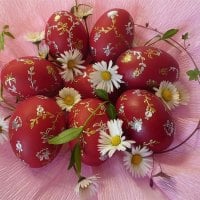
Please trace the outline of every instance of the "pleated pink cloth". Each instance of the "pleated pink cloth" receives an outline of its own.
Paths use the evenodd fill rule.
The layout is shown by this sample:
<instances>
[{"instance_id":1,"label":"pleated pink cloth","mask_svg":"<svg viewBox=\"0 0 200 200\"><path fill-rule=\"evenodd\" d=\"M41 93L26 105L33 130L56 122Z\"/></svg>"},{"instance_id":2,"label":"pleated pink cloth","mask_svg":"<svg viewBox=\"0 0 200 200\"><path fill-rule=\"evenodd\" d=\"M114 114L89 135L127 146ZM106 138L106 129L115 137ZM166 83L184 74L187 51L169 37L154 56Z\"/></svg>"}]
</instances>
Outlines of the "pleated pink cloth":
<instances>
[{"instance_id":1,"label":"pleated pink cloth","mask_svg":"<svg viewBox=\"0 0 200 200\"><path fill-rule=\"evenodd\" d=\"M152 189L149 185L148 179L135 179L124 169L121 156L117 155L98 167L90 167L83 164L83 171L86 176L97 174L101 177L99 190L96 199L101 200L164 200L168 199L173 200L198 200L200 195L200 139L199 132L193 136L191 140L175 151L161 155L156 156L156 160L160 162L164 172L173 177L173 182L172 186L167 184L159 178L155 179L155 187ZM31 169L18 160L14 155L8 142L0 146L0 200L77 200L78 198L74 192L74 187L77 181L73 171L68 171L67 166L69 158L69 153L67 148L63 148L56 159L47 166L40 169ZM200 67L200 21L200 1L196 0L147 0L80 0L79 3L86 3L94 7L93 15L88 18L89 28L90 30L98 18L107 10L113 8L122 8L127 10L132 16L135 22L143 25L148 22L152 26L162 31L165 31L171 28L177 28L181 31L174 37L181 42L181 35L188 31L190 37L189 41L190 45L189 50ZM69 11L75 2L71 0L0 0L0 29L6 24L10 25L10 31L16 36L15 40L6 40L5 50L0 53L0 67L11 60L22 56L37 55L35 46L24 40L24 35L28 32L43 31L48 18L54 11L63 10ZM181 141L194 130L200 118L200 85L194 81L189 81L185 71L194 68L191 61L184 52L180 52L167 44L159 43L161 48L174 56L177 60L180 66L181 74L181 80L190 92L190 100L189 105L178 108L172 113L176 123L176 132L174 144ZM136 43L141 44L154 34L156 34L136 27ZM10 114L1 108L0 108L1 117Z\"/></svg>"}]
</instances>

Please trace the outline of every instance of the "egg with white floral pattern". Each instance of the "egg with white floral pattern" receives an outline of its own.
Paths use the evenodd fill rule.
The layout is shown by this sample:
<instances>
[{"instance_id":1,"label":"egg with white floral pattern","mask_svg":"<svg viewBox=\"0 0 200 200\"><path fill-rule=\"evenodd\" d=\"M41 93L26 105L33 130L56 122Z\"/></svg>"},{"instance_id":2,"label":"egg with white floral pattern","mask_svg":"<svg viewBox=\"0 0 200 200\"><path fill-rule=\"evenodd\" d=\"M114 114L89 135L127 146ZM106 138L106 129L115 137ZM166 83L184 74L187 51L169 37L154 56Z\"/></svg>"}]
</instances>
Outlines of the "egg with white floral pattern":
<instances>
[{"instance_id":1,"label":"egg with white floral pattern","mask_svg":"<svg viewBox=\"0 0 200 200\"><path fill-rule=\"evenodd\" d=\"M57 94L59 90L63 87L63 81L59 73L57 66L50 62L44 59L38 57L30 56L22 57L11 61L5 65L1 72L1 81L5 89L11 94L18 97L23 98L29 97L31 96L38 95L53 96Z\"/></svg>"},{"instance_id":2,"label":"egg with white floral pattern","mask_svg":"<svg viewBox=\"0 0 200 200\"><path fill-rule=\"evenodd\" d=\"M105 158L101 157L97 147L100 133L101 130L107 131L107 122L109 118L106 112L106 108L104 104L101 100L94 98L88 98L82 100L73 107L71 111L68 115L68 123L69 127L77 127L84 126L83 132L79 138L74 140L70 143L71 148L73 148L76 143L80 142L81 146L82 158L83 163L84 163L91 166L96 166L101 165ZM89 117L91 117L89 121L85 124L85 123Z\"/></svg>"},{"instance_id":3,"label":"egg with white floral pattern","mask_svg":"<svg viewBox=\"0 0 200 200\"><path fill-rule=\"evenodd\" d=\"M142 46L140 47L135 47L128 50L122 53L117 60L116 63L119 67L118 71L122 75L126 85L127 89L151 89L156 86L157 87L160 83L160 82L165 80L167 81L174 82L179 79L179 65L175 59L171 55L164 51L160 49L153 47Z\"/></svg>"},{"instance_id":4,"label":"egg with white floral pattern","mask_svg":"<svg viewBox=\"0 0 200 200\"><path fill-rule=\"evenodd\" d=\"M116 9L112 9L104 13L98 20L92 29L90 36L90 46L92 55L95 61L108 61L113 60L111 61L115 62L119 55L126 50L132 47L133 40L134 36L134 25L133 20L131 16L126 10L117 8Z\"/></svg>"},{"instance_id":5,"label":"egg with white floral pattern","mask_svg":"<svg viewBox=\"0 0 200 200\"><path fill-rule=\"evenodd\" d=\"M49 46L50 54L54 57L60 57L60 54L62 54L66 51L73 50L71 49L76 49L80 51L82 53L83 57L86 57L88 52L88 39L89 37L87 33L85 28L80 20L72 14L66 11L57 11L51 15L47 22L45 30L45 38L46 42Z\"/></svg>"},{"instance_id":6,"label":"egg with white floral pattern","mask_svg":"<svg viewBox=\"0 0 200 200\"><path fill-rule=\"evenodd\" d=\"M116 105L118 117L124 121L123 127L125 135L130 139L135 140L137 145L147 146L150 149L155 152L160 152L167 148L172 142L174 137L175 129L175 124L171 116L168 111L158 97L151 93L145 90L141 90L137 89L138 90L128 90L123 93L118 99Z\"/></svg>"},{"instance_id":7,"label":"egg with white floral pattern","mask_svg":"<svg viewBox=\"0 0 200 200\"><path fill-rule=\"evenodd\" d=\"M62 145L52 145L48 144L48 138L51 138L57 135L64 130L66 125L65 120L65 116L63 112L53 99L48 98L44 96L35 96L27 99L22 102L17 106L10 119L9 126L9 134L10 142L12 149L16 156L31 167L34 168L38 168L46 165L52 161L58 153Z\"/></svg>"}]
</instances>

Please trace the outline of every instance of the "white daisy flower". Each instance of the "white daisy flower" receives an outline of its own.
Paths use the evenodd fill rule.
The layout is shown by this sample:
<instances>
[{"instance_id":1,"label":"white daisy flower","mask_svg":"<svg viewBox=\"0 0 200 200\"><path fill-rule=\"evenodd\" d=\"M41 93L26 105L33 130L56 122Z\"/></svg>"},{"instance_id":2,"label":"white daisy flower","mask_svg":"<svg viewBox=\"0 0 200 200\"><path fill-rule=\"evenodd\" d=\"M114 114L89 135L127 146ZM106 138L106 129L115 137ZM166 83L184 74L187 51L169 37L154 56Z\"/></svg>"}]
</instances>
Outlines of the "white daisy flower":
<instances>
[{"instance_id":1,"label":"white daisy flower","mask_svg":"<svg viewBox=\"0 0 200 200\"><path fill-rule=\"evenodd\" d=\"M179 103L182 105L187 105L189 101L190 97L188 92L180 82L175 82L174 84L177 89L179 93Z\"/></svg>"},{"instance_id":2,"label":"white daisy flower","mask_svg":"<svg viewBox=\"0 0 200 200\"><path fill-rule=\"evenodd\" d=\"M59 91L59 97L56 97L56 101L59 106L60 106L62 110L70 111L74 105L80 101L81 100L81 96L78 91L73 88L66 87L68 88L64 88Z\"/></svg>"},{"instance_id":3,"label":"white daisy flower","mask_svg":"<svg viewBox=\"0 0 200 200\"><path fill-rule=\"evenodd\" d=\"M48 56L49 52L49 47L45 42L44 40L39 44L38 49L38 53L41 59L42 58L44 59Z\"/></svg>"},{"instance_id":4,"label":"white daisy flower","mask_svg":"<svg viewBox=\"0 0 200 200\"><path fill-rule=\"evenodd\" d=\"M77 17L81 19L86 18L90 15L94 14L93 13L93 8L91 6L84 4L79 4L78 6L74 6L72 9L72 13Z\"/></svg>"},{"instance_id":5,"label":"white daisy flower","mask_svg":"<svg viewBox=\"0 0 200 200\"><path fill-rule=\"evenodd\" d=\"M109 61L108 67L107 64L105 61L101 61L94 64L93 67L96 71L92 72L89 74L90 80L92 84L93 88L98 89L102 89L109 93L113 92L115 86L116 89L120 88L120 83L123 83L122 79L122 75L119 75L117 69L120 68L116 65L113 66L113 62L111 61Z\"/></svg>"},{"instance_id":6,"label":"white daisy flower","mask_svg":"<svg viewBox=\"0 0 200 200\"><path fill-rule=\"evenodd\" d=\"M2 118L0 118L0 144L2 144L6 141L8 141L8 123Z\"/></svg>"},{"instance_id":7,"label":"white daisy flower","mask_svg":"<svg viewBox=\"0 0 200 200\"><path fill-rule=\"evenodd\" d=\"M41 32L31 32L27 33L24 37L25 40L33 43L38 43L43 40L45 36L45 32L43 31Z\"/></svg>"},{"instance_id":8,"label":"white daisy flower","mask_svg":"<svg viewBox=\"0 0 200 200\"><path fill-rule=\"evenodd\" d=\"M123 160L126 168L132 175L134 177L138 178L146 176L152 170L153 166L153 158L149 156L153 155L152 154L152 151L151 151L145 146L141 148L140 146L136 147L132 147L132 149L131 153L127 152L125 152L125 156Z\"/></svg>"},{"instance_id":9,"label":"white daisy flower","mask_svg":"<svg viewBox=\"0 0 200 200\"><path fill-rule=\"evenodd\" d=\"M131 148L131 144L136 142L129 140L124 140L126 139L125 136L121 136L123 135L122 126L123 121L118 119L116 120L111 120L107 122L107 125L109 130L109 134L103 131L100 131L100 137L98 141L99 142L98 147L99 153L100 151L101 156L105 156L108 152L108 156L111 157L117 151L124 151L128 148Z\"/></svg>"},{"instance_id":10,"label":"white daisy flower","mask_svg":"<svg viewBox=\"0 0 200 200\"><path fill-rule=\"evenodd\" d=\"M180 99L179 101L180 96L178 91L176 87L171 82L167 81L162 81L160 84L159 88L154 88L155 92L156 91L155 95L159 97L170 110L174 108L179 105L179 103Z\"/></svg>"},{"instance_id":11,"label":"white daisy flower","mask_svg":"<svg viewBox=\"0 0 200 200\"><path fill-rule=\"evenodd\" d=\"M60 73L62 77L65 81L73 81L74 77L75 76L82 75L83 73L81 70L85 69L85 67L86 66L80 65L84 63L84 60L82 60L82 55L80 51L76 49L72 50L63 52L65 53L63 54L61 54L61 58L57 58L57 59L61 64L62 62L62 67L63 71L61 72Z\"/></svg>"},{"instance_id":12,"label":"white daisy flower","mask_svg":"<svg viewBox=\"0 0 200 200\"><path fill-rule=\"evenodd\" d=\"M81 177L78 182L78 183L75 188L75 193L80 196L80 199L83 200L88 200L93 199L96 194L97 194L98 186L98 181L99 177L95 176L90 176L92 177L84 178L86 177Z\"/></svg>"}]
</instances>

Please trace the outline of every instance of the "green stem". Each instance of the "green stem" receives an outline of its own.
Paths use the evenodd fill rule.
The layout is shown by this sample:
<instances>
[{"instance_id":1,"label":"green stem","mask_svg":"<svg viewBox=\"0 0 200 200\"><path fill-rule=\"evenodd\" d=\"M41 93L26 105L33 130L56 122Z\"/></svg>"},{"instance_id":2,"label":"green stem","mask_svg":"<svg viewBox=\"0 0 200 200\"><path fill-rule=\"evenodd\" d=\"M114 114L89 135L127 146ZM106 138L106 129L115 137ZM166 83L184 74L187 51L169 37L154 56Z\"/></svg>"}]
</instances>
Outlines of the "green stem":
<instances>
[{"instance_id":1,"label":"green stem","mask_svg":"<svg viewBox=\"0 0 200 200\"><path fill-rule=\"evenodd\" d=\"M99 104L98 106L90 115L86 120L83 125L83 130L87 125L88 123L91 119L97 112L101 107L107 103L108 103L108 101L104 101L104 102Z\"/></svg>"},{"instance_id":2,"label":"green stem","mask_svg":"<svg viewBox=\"0 0 200 200\"><path fill-rule=\"evenodd\" d=\"M161 40L160 39L160 35L157 35L155 36L149 40L144 44L144 46L148 46L150 43L151 45L151 43L154 39L158 38L157 41Z\"/></svg>"},{"instance_id":3,"label":"green stem","mask_svg":"<svg viewBox=\"0 0 200 200\"><path fill-rule=\"evenodd\" d=\"M153 45L158 42L162 40L160 39L157 40L151 43L146 44L145 42L145 46L149 46Z\"/></svg>"}]
</instances>

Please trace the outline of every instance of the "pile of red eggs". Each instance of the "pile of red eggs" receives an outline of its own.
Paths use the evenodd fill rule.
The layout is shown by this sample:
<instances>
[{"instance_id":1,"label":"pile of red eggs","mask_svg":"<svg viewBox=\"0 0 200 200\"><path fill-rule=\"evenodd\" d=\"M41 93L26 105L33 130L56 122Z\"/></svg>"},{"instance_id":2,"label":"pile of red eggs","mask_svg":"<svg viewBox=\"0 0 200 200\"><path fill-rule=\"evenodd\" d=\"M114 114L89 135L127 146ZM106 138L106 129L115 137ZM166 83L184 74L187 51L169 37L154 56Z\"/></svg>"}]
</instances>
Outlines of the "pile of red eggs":
<instances>
[{"instance_id":1,"label":"pile of red eggs","mask_svg":"<svg viewBox=\"0 0 200 200\"><path fill-rule=\"evenodd\" d=\"M174 58L166 52L158 48L143 46L137 47L133 47L134 33L134 23L130 14L125 10L116 8L108 11L101 16L94 26L89 37L81 21L72 14L66 11L59 11L53 14L49 19L45 28L45 41L49 46L50 54L55 60L66 51L77 49L82 53L85 63L86 68L83 72L83 75L76 76L73 81L66 82L61 78L59 64L38 57L30 56L15 59L5 65L1 73L1 81L5 89L12 95L21 99L10 119L9 128L9 135L12 148L16 156L32 167L41 167L52 161L59 151L61 145L53 145L48 143L48 138L55 136L67 128L82 126L91 113L102 101L96 97L95 93L89 78L89 74L94 71L93 64L97 62L112 60L118 67L118 73L124 77L120 89L116 89L109 95L111 100L116 107L118 118L123 120L123 130L126 137L135 141L137 145L144 145L154 152L160 152L167 148L173 141L175 126L171 116L167 109L158 97L154 95L152 88L159 86L160 82L164 80L174 82L178 80L179 76L179 68L178 64ZM77 140L81 142L81 150L82 162L89 165L100 165L103 161L97 147L101 128L106 125L109 118L106 112L105 105L91 118L80 137L71 142L71 147ZM65 112L57 105L55 98L63 87L71 87L77 90L82 95L82 100L74 106L70 112Z\"/></svg>"}]
</instances>

